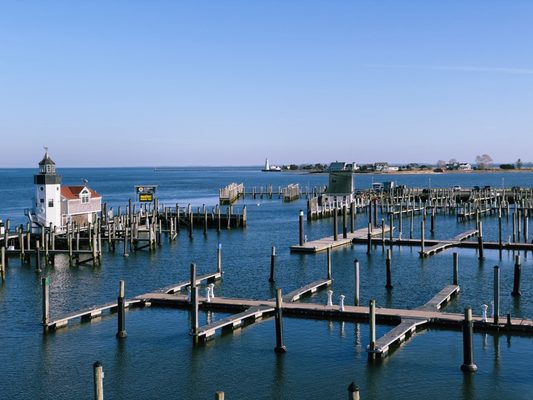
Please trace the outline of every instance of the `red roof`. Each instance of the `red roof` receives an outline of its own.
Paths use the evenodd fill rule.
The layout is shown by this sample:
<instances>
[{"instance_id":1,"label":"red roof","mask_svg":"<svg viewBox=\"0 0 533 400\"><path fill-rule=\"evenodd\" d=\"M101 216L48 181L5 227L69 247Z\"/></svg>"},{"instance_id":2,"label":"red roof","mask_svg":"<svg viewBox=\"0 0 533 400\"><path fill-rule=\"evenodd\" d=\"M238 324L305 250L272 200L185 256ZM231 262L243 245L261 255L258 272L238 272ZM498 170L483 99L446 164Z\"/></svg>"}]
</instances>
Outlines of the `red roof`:
<instances>
[{"instance_id":1,"label":"red roof","mask_svg":"<svg viewBox=\"0 0 533 400\"><path fill-rule=\"evenodd\" d=\"M84 186L61 186L61 195L63 198L70 199L79 199L79 195L81 191L85 188L87 188ZM95 191L94 190L87 187L91 194L91 198L98 198L102 196Z\"/></svg>"}]
</instances>

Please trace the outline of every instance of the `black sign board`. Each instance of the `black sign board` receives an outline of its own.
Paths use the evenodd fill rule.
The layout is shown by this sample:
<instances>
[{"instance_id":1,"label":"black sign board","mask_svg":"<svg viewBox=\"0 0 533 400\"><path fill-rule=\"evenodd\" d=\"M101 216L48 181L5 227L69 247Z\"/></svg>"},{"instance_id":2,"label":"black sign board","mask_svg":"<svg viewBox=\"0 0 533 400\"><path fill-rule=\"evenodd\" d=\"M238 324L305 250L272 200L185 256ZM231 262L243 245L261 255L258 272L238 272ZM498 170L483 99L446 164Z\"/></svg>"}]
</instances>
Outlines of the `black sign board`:
<instances>
[{"instance_id":1,"label":"black sign board","mask_svg":"<svg viewBox=\"0 0 533 400\"><path fill-rule=\"evenodd\" d=\"M155 185L136 185L135 187L135 191L138 196L139 202L152 202L154 198L154 194L156 191L157 186Z\"/></svg>"}]
</instances>

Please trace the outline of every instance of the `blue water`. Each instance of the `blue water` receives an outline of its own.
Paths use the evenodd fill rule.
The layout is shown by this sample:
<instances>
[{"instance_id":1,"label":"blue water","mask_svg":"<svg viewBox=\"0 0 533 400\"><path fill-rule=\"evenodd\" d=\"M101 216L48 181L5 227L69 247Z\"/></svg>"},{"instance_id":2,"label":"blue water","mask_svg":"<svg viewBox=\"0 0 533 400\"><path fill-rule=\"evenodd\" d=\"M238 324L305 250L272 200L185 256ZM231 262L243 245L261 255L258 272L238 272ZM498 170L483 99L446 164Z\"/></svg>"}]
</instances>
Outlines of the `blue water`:
<instances>
[{"instance_id":1,"label":"blue water","mask_svg":"<svg viewBox=\"0 0 533 400\"><path fill-rule=\"evenodd\" d=\"M129 311L126 316L128 338L121 342L115 340L116 316L109 316L43 336L41 325L41 298L40 277L31 267L11 258L4 286L0 286L0 399L55 399L92 398L92 363L100 359L105 369L104 391L106 399L212 398L216 390L224 390L228 399L256 399L345 398L348 383L356 382L364 399L399 398L527 399L533 389L530 367L532 337L474 334L474 352L479 371L469 378L459 370L462 360L462 337L459 331L435 330L421 331L383 362L369 365L366 355L369 333L367 324L284 318L287 353L281 357L275 354L274 320L268 319L195 348L191 344L188 313L184 310L153 308ZM235 207L248 207L248 228L204 234L197 229L192 240L183 231L176 242L165 241L155 253L137 252L124 259L119 247L115 254L104 249L102 266L68 267L66 260L58 259L55 267L47 267L44 274L51 277L51 317L116 299L119 280L125 279L128 298L188 279L190 262L196 262L200 273L215 271L217 243L222 243L224 278L215 284L216 295L262 299L273 297L275 287L268 283L271 245L278 249L276 285L287 292L326 275L326 256L290 254L288 247L298 241L298 211L305 208L305 199L289 204L276 200L246 198ZM247 187L272 185L276 188L293 182L310 187L327 184L327 174L262 173L255 168L185 168L162 172L147 168L59 170L65 184L79 184L83 177L115 209L134 198L134 184L156 184L159 201L167 205L216 205L218 189L232 182L243 182ZM364 246L352 246L332 252L334 301L343 293L349 305L353 298L353 260L360 260L362 304L375 297L378 306L413 308L423 304L452 280L452 250L446 251L427 259L418 258L418 248L393 248L393 290L389 294L385 288L385 254L379 245L369 257ZM474 249L460 249L460 295L444 310L461 313L465 306L472 306L475 314L481 314L481 305L491 301L494 264L501 267L502 290L501 313L531 318L533 314L533 254L522 255L522 298L512 299L513 252L485 251L485 261L480 262ZM421 187L480 186L532 186L533 173L490 174L398 175L393 178L399 184ZM31 205L34 169L0 169L0 219L10 218L13 225L26 222L22 211ZM434 238L448 238L473 227L473 222L457 223L454 216L438 216ZM331 220L321 220L304 225L309 241L331 234ZM483 218L486 240L497 240L497 219ZM372 182L387 180L382 176L356 175L356 188L370 187ZM202 323L225 317L222 313L201 314ZM324 291L302 301L326 303ZM366 214L357 218L357 227L366 226ZM392 328L378 325L378 337ZM510 230L510 223L504 219L505 236ZM408 220L404 219L404 238L408 232Z\"/></svg>"}]
</instances>

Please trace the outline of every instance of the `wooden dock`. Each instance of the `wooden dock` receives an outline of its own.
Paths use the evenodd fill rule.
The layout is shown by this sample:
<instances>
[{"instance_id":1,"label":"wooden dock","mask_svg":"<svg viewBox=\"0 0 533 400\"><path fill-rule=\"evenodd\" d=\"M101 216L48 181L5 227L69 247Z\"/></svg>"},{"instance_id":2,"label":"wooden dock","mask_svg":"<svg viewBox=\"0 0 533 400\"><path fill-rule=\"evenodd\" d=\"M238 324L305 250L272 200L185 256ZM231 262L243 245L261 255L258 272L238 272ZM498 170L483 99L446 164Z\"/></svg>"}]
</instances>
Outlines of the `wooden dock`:
<instances>
[{"instance_id":1,"label":"wooden dock","mask_svg":"<svg viewBox=\"0 0 533 400\"><path fill-rule=\"evenodd\" d=\"M460 234L449 240L441 241L431 246L420 252L420 257L428 257L448 248L457 246L461 242L469 238L478 234L478 229L473 229Z\"/></svg>"},{"instance_id":2,"label":"wooden dock","mask_svg":"<svg viewBox=\"0 0 533 400\"><path fill-rule=\"evenodd\" d=\"M108 311L111 313L116 312L118 306L117 302L113 302L72 313L48 322L45 326L48 330L56 330L64 327L76 320L80 322L87 322L95 318L101 317L104 311ZM144 306L145 302L140 299L125 300L125 308L140 307Z\"/></svg>"},{"instance_id":3,"label":"wooden dock","mask_svg":"<svg viewBox=\"0 0 533 400\"><path fill-rule=\"evenodd\" d=\"M205 281L209 282L217 280L222 277L222 272L214 272L203 275L196 277L196 284L198 285ZM167 294L173 294L179 292L190 285L190 281L185 281L177 284L166 287L161 290Z\"/></svg>"},{"instance_id":4,"label":"wooden dock","mask_svg":"<svg viewBox=\"0 0 533 400\"><path fill-rule=\"evenodd\" d=\"M340 310L338 305L329 306L315 303L308 303L295 302L291 303L283 303L283 316L306 318L310 317L319 319L368 322L370 309L366 306L345 306L344 311ZM404 319L428 319L427 326L432 327L450 328L458 330L462 329L464 317L463 313L447 313L436 310L406 309L376 308L376 319L377 323L397 325ZM275 307L275 301L269 300L258 300L218 297L214 297L210 302L200 301L200 309L227 312L241 312L251 307L266 306ZM500 329L510 332L533 334L533 320L521 318L512 318L510 325L505 324L495 325L488 322L482 322L481 316L473 316L476 331L490 331ZM148 293L135 297L156 306L190 309L190 305L186 295L158 293Z\"/></svg>"},{"instance_id":5,"label":"wooden dock","mask_svg":"<svg viewBox=\"0 0 533 400\"><path fill-rule=\"evenodd\" d=\"M206 341L212 338L217 330L230 328L228 329L234 330L241 327L246 324L252 323L262 318L264 314L271 314L276 309L271 306L262 305L251 307L240 313L229 316L221 320L211 323L199 328L196 335L200 341Z\"/></svg>"},{"instance_id":6,"label":"wooden dock","mask_svg":"<svg viewBox=\"0 0 533 400\"><path fill-rule=\"evenodd\" d=\"M330 248L334 248L351 245L354 240L359 240L366 239L368 234L368 228L363 228L356 230L352 233L348 232L346 238L342 238L342 234L339 235L338 240L334 240L334 236L330 236L312 241L305 242L302 246L298 245L290 246L290 252L311 253L316 253L324 251ZM371 234L373 237L389 232L390 227L385 226L383 231L381 227L376 227L372 228Z\"/></svg>"},{"instance_id":7,"label":"wooden dock","mask_svg":"<svg viewBox=\"0 0 533 400\"><path fill-rule=\"evenodd\" d=\"M419 318L407 318L402 320L402 322L386 334L376 341L373 348L368 347L367 352L380 358L384 358L389 353L389 349L393 346L399 346L414 334L419 326L424 326L428 321L427 319Z\"/></svg>"},{"instance_id":8,"label":"wooden dock","mask_svg":"<svg viewBox=\"0 0 533 400\"><path fill-rule=\"evenodd\" d=\"M295 290L283 296L283 302L293 302L299 300L302 296L311 294L315 293L320 289L329 286L333 283L331 279L322 279L324 280L319 280L311 283L301 288Z\"/></svg>"},{"instance_id":9,"label":"wooden dock","mask_svg":"<svg viewBox=\"0 0 533 400\"><path fill-rule=\"evenodd\" d=\"M379 358L384 358L388 353L391 346L398 346L400 345L414 334L418 328L424 327L428 322L430 318L416 317L410 317L406 318L402 318L401 323L376 341L373 346L368 346L367 351L368 353ZM450 300L452 296L458 293L460 289L458 285L448 285L443 289L428 302L422 306L417 308L417 310L432 312L439 310L442 306L444 304Z\"/></svg>"},{"instance_id":10,"label":"wooden dock","mask_svg":"<svg viewBox=\"0 0 533 400\"><path fill-rule=\"evenodd\" d=\"M460 287L457 285L449 285L444 288L427 303L417 308L419 310L425 310L427 311L438 310L451 299L452 296L457 294L460 290Z\"/></svg>"}]
</instances>

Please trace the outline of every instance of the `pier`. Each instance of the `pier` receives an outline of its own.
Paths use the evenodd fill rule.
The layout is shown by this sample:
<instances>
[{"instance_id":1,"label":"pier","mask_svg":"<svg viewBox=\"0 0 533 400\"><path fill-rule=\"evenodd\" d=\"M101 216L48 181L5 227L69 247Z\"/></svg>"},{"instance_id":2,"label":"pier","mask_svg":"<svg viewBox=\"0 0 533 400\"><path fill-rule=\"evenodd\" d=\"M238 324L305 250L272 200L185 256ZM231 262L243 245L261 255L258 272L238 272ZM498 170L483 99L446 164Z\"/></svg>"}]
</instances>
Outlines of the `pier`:
<instances>
[{"instance_id":1,"label":"pier","mask_svg":"<svg viewBox=\"0 0 533 400\"><path fill-rule=\"evenodd\" d=\"M350 245L356 240L367 240L368 230L367 228L362 228L351 232L347 232L346 237L340 237L335 240L335 236L331 236L311 241L306 242L301 245L296 245L290 246L290 251L297 253L318 253L326 250L329 248L333 249L334 248ZM386 225L384 228L380 227L373 227L370 233L372 237L380 235L384 232L389 232L390 228Z\"/></svg>"},{"instance_id":2,"label":"pier","mask_svg":"<svg viewBox=\"0 0 533 400\"><path fill-rule=\"evenodd\" d=\"M283 303L284 316L307 318L315 318L327 320L335 320L368 322L369 314L369 307L363 306L354 306L346 305L342 312L337 305L328 306L323 304L294 302L295 303ZM427 319L427 327L461 329L464 316L460 313L448 313L432 310L376 308L376 322L390 325L398 324L403 319ZM241 312L251 307L267 306L275 307L275 300L255 300L234 298L214 297L210 302L200 301L200 309L208 311L235 312ZM473 320L478 331L489 331L501 329L506 332L533 333L533 320L522 318L511 318L510 324L493 324L489 322L483 322L481 316L474 316ZM147 293L135 298L148 302L153 306L159 306L189 309L188 296L155 292Z\"/></svg>"},{"instance_id":3,"label":"pier","mask_svg":"<svg viewBox=\"0 0 533 400\"><path fill-rule=\"evenodd\" d=\"M448 248L454 247L459 245L459 243L469 238L478 234L478 229L473 229L468 231L467 231L458 235L451 239L446 241L442 241L424 250L420 251L420 257L428 257L437 253L438 252Z\"/></svg>"},{"instance_id":4,"label":"pier","mask_svg":"<svg viewBox=\"0 0 533 400\"><path fill-rule=\"evenodd\" d=\"M49 330L57 330L66 326L77 320L80 322L87 322L95 318L101 317L103 312L107 311L111 313L117 312L118 306L118 302L113 302L97 306L65 315L50 321L45 324L45 328ZM133 299L125 301L125 308L141 307L145 306L146 302L140 299Z\"/></svg>"}]
</instances>

